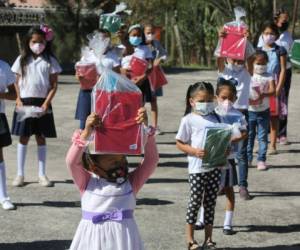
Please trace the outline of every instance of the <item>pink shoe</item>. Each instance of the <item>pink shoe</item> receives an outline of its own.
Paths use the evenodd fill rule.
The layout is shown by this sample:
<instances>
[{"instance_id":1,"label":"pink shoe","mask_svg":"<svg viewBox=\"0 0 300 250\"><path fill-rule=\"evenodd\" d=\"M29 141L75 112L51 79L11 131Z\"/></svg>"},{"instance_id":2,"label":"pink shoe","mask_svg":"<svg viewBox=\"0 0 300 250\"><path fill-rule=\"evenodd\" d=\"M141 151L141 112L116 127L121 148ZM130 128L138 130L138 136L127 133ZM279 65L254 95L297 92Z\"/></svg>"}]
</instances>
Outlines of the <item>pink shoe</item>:
<instances>
[{"instance_id":1,"label":"pink shoe","mask_svg":"<svg viewBox=\"0 0 300 250\"><path fill-rule=\"evenodd\" d=\"M289 141L288 143L287 137L283 136L279 138L279 141L280 145L289 145L290 143Z\"/></svg>"},{"instance_id":2,"label":"pink shoe","mask_svg":"<svg viewBox=\"0 0 300 250\"><path fill-rule=\"evenodd\" d=\"M268 167L265 162L261 161L260 160L257 164L257 169L261 171L264 171L268 169Z\"/></svg>"}]
</instances>

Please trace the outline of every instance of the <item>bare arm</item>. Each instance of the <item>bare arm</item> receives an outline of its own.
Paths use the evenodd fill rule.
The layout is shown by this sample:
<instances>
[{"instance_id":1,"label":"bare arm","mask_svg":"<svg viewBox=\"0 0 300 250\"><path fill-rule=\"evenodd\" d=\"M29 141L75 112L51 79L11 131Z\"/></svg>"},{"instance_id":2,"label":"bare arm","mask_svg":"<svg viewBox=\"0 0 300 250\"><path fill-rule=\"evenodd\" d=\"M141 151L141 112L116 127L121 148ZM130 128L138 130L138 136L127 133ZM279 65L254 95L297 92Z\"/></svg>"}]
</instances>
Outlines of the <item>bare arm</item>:
<instances>
[{"instance_id":1,"label":"bare arm","mask_svg":"<svg viewBox=\"0 0 300 250\"><path fill-rule=\"evenodd\" d=\"M283 86L284 86L286 74L286 55L284 55L280 57L280 65L281 69L280 72L279 79L276 89L276 96L279 96L280 93Z\"/></svg>"},{"instance_id":2,"label":"bare arm","mask_svg":"<svg viewBox=\"0 0 300 250\"><path fill-rule=\"evenodd\" d=\"M187 154L193 156L197 157L202 158L205 156L205 152L204 150L191 147L190 145L179 140L176 140L176 145L178 149Z\"/></svg>"},{"instance_id":3,"label":"bare arm","mask_svg":"<svg viewBox=\"0 0 300 250\"><path fill-rule=\"evenodd\" d=\"M58 80L58 74L51 74L50 77L50 91L48 93L47 97L42 106L43 109L46 110L48 109L49 105L50 105L52 100L54 97L57 90Z\"/></svg>"}]
</instances>

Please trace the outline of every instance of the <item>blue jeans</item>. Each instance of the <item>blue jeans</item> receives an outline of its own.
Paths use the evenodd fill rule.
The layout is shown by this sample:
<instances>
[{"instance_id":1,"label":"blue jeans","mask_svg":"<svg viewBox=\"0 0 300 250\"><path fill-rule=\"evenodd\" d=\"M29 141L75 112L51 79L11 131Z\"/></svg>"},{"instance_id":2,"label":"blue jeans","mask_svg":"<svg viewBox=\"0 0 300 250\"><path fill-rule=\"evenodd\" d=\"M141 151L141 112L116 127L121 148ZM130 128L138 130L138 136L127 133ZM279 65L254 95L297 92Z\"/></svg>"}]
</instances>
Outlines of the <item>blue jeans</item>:
<instances>
[{"instance_id":1,"label":"blue jeans","mask_svg":"<svg viewBox=\"0 0 300 250\"><path fill-rule=\"evenodd\" d=\"M247 179L248 177L248 165L247 148L248 140L246 139L241 142L242 144L237 153L237 162L239 171L239 186L242 187L246 187L247 189L248 185ZM247 123L248 121L248 110L240 110L245 116Z\"/></svg>"},{"instance_id":2,"label":"blue jeans","mask_svg":"<svg viewBox=\"0 0 300 250\"><path fill-rule=\"evenodd\" d=\"M266 160L266 156L268 144L268 133L270 121L270 113L269 109L261 112L255 112L249 111L249 115L248 126L249 126L248 141L247 152L249 161L252 161L253 157L253 148L256 135L257 133L258 139L259 147L257 160L265 162Z\"/></svg>"}]
</instances>

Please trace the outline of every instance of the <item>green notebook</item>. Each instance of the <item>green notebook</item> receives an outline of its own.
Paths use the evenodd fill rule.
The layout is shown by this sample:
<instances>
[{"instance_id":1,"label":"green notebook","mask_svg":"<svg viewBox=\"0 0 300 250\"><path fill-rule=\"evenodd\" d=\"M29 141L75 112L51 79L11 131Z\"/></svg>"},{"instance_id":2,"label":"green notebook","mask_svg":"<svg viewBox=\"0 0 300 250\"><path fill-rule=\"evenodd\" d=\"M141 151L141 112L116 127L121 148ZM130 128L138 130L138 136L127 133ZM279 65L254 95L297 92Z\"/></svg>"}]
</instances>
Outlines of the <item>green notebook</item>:
<instances>
[{"instance_id":1,"label":"green notebook","mask_svg":"<svg viewBox=\"0 0 300 250\"><path fill-rule=\"evenodd\" d=\"M203 147L206 152L206 156L202 159L202 166L205 168L213 168L222 166L226 164L227 160L227 151L230 145L231 133L231 129L225 128L212 127L208 127L207 129L206 127L204 134Z\"/></svg>"},{"instance_id":2,"label":"green notebook","mask_svg":"<svg viewBox=\"0 0 300 250\"><path fill-rule=\"evenodd\" d=\"M99 23L99 27L103 29L107 29L108 31L112 33L116 33L120 28L122 24L122 20L120 16L118 15L106 14L102 14L100 17Z\"/></svg>"},{"instance_id":3,"label":"green notebook","mask_svg":"<svg viewBox=\"0 0 300 250\"><path fill-rule=\"evenodd\" d=\"M300 40L295 40L291 50L291 56L290 54L291 61L294 65L300 67Z\"/></svg>"}]
</instances>

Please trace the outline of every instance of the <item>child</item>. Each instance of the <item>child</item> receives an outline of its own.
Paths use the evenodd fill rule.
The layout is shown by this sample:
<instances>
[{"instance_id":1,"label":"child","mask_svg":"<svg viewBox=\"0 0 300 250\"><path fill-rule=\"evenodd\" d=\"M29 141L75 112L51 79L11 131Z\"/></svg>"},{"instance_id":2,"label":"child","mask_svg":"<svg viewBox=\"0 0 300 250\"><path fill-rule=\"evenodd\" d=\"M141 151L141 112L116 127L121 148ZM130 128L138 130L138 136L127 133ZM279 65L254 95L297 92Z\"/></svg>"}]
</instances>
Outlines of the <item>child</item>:
<instances>
[{"instance_id":1,"label":"child","mask_svg":"<svg viewBox=\"0 0 300 250\"><path fill-rule=\"evenodd\" d=\"M210 169L204 169L202 166L202 159L205 155L205 151L201 148L205 127L214 125L220 121L214 110L215 106L213 101L214 99L214 90L212 84L205 82L198 82L189 86L186 97L186 108L185 115L182 119L176 138L176 144L178 149L188 154L190 191L190 199L187 211L186 222L187 222L186 229L188 249L200 249L200 245L194 240L194 225L197 219L197 214L201 205L203 196L205 233L205 240L203 246L204 249L215 249L215 244L212 240L212 234L216 201L220 177L220 171L218 168Z\"/></svg>"},{"instance_id":2,"label":"child","mask_svg":"<svg viewBox=\"0 0 300 250\"><path fill-rule=\"evenodd\" d=\"M155 33L154 26L150 24L146 24L144 28L144 33L146 38L146 42L148 46L152 52L154 60L153 65L156 66L160 65L161 62L167 59L167 52L162 46L158 40L155 40L155 36L154 38ZM161 134L161 132L158 126L158 113L157 98L155 97L163 96L163 90L161 86L154 94L153 99L151 102L151 109L152 123L155 128L156 128L156 132L157 134Z\"/></svg>"},{"instance_id":3,"label":"child","mask_svg":"<svg viewBox=\"0 0 300 250\"><path fill-rule=\"evenodd\" d=\"M16 74L17 78L15 86L17 95L16 108L24 106L36 106L41 107L44 111L43 115L39 118L28 118L22 121L17 121L17 113L15 110L13 119L12 134L20 136L17 152L17 161L18 167L17 176L13 182L13 186L20 187L24 185L24 169L27 147L30 137L35 135L38 150L39 181L40 185L48 187L53 185L46 176L46 137L51 138L56 138L56 132L51 103L55 95L57 88L57 83L58 75L62 70L51 50L51 42L52 36L49 36L49 31L46 32L42 30L42 27L32 27L28 32L23 48L24 48L23 54L18 57L12 67L12 71Z\"/></svg>"},{"instance_id":4,"label":"child","mask_svg":"<svg viewBox=\"0 0 300 250\"><path fill-rule=\"evenodd\" d=\"M151 51L146 44L146 41L144 33L141 25L139 24L135 24L130 27L128 31L128 39L131 46L133 46L134 50L133 54L123 57L121 64L123 69L123 72L127 70L127 76L129 75L130 67L130 61L133 56L138 58L141 59L148 61L148 69L152 69L152 62L153 56ZM149 80L148 82L147 76L148 70L146 73L140 76L138 76L133 79L131 79L141 90L143 94L144 103L145 102L149 102L153 101L153 94L151 90Z\"/></svg>"},{"instance_id":5,"label":"child","mask_svg":"<svg viewBox=\"0 0 300 250\"><path fill-rule=\"evenodd\" d=\"M75 118L76 119L80 121L80 129L84 129L85 123L87 117L91 112L91 95L92 89L86 89L84 90L80 88L79 94L78 97ZM101 60L95 56L94 60L97 64L101 63L103 67L111 69L115 71L115 72L119 72L120 70L120 62L118 56L113 47L109 46L104 50L106 50ZM110 39L111 36L109 31L104 29L100 29L96 31ZM75 74L79 81L82 76L77 73Z\"/></svg>"},{"instance_id":6,"label":"child","mask_svg":"<svg viewBox=\"0 0 300 250\"><path fill-rule=\"evenodd\" d=\"M139 167L135 171L128 173L128 164L125 155L92 155L86 152L89 138L92 132L93 128L101 126L99 117L93 112L87 119L85 129L74 133L73 142L66 159L67 165L80 192L82 203L82 219L79 225L70 248L72 250L104 250L108 249L121 250L139 250L144 249L133 215L136 203L136 195L146 181L153 172L158 162L158 154L155 141L153 128L148 134L147 143L146 141L144 159ZM144 122L146 113L144 108L139 110L136 122L140 123Z\"/></svg>"},{"instance_id":7,"label":"child","mask_svg":"<svg viewBox=\"0 0 300 250\"><path fill-rule=\"evenodd\" d=\"M224 58L218 57L218 68L220 76L226 79L230 79L235 86L237 91L237 98L234 104L234 107L244 114L247 121L248 114L249 96L251 76L247 70L245 65L245 61L226 58L227 63L225 64ZM242 147L240 147L237 156L239 171L239 189L240 197L244 200L250 200L251 198L248 191L248 180L247 182L248 174L247 146L247 140L245 139L242 144ZM250 55L247 56L250 57Z\"/></svg>"},{"instance_id":8,"label":"child","mask_svg":"<svg viewBox=\"0 0 300 250\"><path fill-rule=\"evenodd\" d=\"M278 46L275 42L279 36L279 32L277 26L272 22L266 22L263 27L262 38L263 36L264 46L257 48L264 51L268 54L268 59L267 72L273 75L275 79L276 89L275 91L276 97L271 97L269 101L273 104L269 107L271 108L270 139L270 148L268 152L269 155L273 155L278 153L277 151L276 144L279 122L279 117L287 115L287 107L285 102L283 102L281 97L284 96L283 86L284 87L286 72L286 55L287 53L284 47Z\"/></svg>"},{"instance_id":9,"label":"child","mask_svg":"<svg viewBox=\"0 0 300 250\"><path fill-rule=\"evenodd\" d=\"M253 152L254 141L257 133L258 137L259 146L257 162L257 170L267 170L266 159L267 148L268 142L268 134L269 126L270 122L269 97L275 95L275 82L273 76L267 72L268 55L263 51L258 50L254 57L254 73L252 77L250 87L252 93L254 90L254 95L257 95L254 101L250 97L249 114L249 118L248 122L249 128L249 133L247 151L249 164L253 165L252 164Z\"/></svg>"},{"instance_id":10,"label":"child","mask_svg":"<svg viewBox=\"0 0 300 250\"><path fill-rule=\"evenodd\" d=\"M6 185L6 176L5 165L3 155L3 147L9 146L12 142L8 125L7 119L5 113L5 106L4 99L13 100L16 98L14 86L15 80L15 76L11 70L9 65L0 59L0 203L4 210L11 210L15 208L15 206L11 202L7 194ZM8 93L7 91L8 88Z\"/></svg>"}]
</instances>

